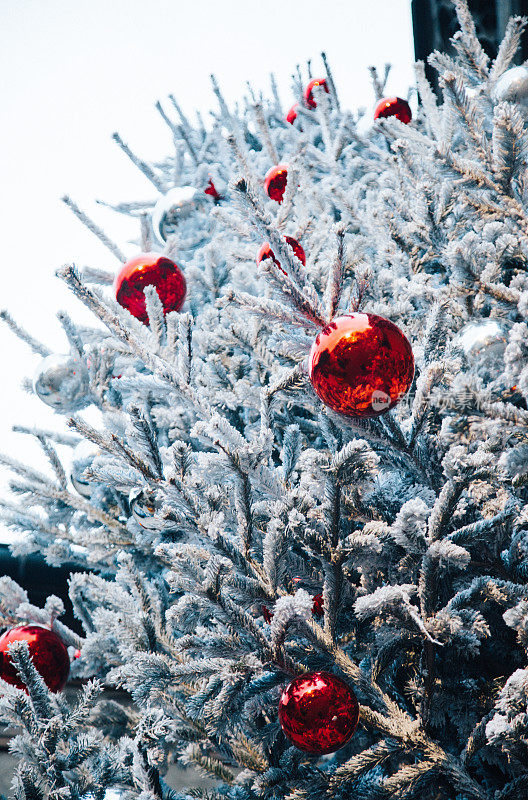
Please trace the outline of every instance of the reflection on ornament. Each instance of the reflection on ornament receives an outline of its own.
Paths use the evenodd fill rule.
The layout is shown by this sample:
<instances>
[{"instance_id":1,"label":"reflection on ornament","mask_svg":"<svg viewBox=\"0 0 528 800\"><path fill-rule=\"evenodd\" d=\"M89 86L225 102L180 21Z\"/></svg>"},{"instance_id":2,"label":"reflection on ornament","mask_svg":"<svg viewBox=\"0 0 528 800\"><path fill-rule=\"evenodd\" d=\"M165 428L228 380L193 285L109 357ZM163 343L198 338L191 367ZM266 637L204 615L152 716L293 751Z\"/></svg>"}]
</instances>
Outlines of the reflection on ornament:
<instances>
[{"instance_id":1,"label":"reflection on ornament","mask_svg":"<svg viewBox=\"0 0 528 800\"><path fill-rule=\"evenodd\" d=\"M279 203L282 203L283 198L287 183L288 175L288 166L283 164L272 167L267 173L264 180L264 188L269 197Z\"/></svg>"},{"instance_id":2,"label":"reflection on ornament","mask_svg":"<svg viewBox=\"0 0 528 800\"><path fill-rule=\"evenodd\" d=\"M128 786L119 784L112 787L106 788L103 796L103 800L121 800L124 794L130 791L132 787ZM95 800L95 796L91 791L82 796L82 800Z\"/></svg>"},{"instance_id":3,"label":"reflection on ornament","mask_svg":"<svg viewBox=\"0 0 528 800\"><path fill-rule=\"evenodd\" d=\"M347 684L335 675L325 672L317 672L296 677L284 690L279 703L279 721L285 734L295 746L306 752L319 755L335 752L347 743L355 731L359 717L359 707L355 694Z\"/></svg>"},{"instance_id":4,"label":"reflection on ornament","mask_svg":"<svg viewBox=\"0 0 528 800\"><path fill-rule=\"evenodd\" d=\"M474 371L484 380L492 380L500 375L502 371L502 362L508 341L508 331L511 324L508 320L484 319L467 324L455 338L454 345L464 352L469 367Z\"/></svg>"},{"instance_id":5,"label":"reflection on ornament","mask_svg":"<svg viewBox=\"0 0 528 800\"><path fill-rule=\"evenodd\" d=\"M497 102L501 102L505 101L517 103L523 107L528 107L528 68L525 66L515 66L503 73L496 83L492 91L492 97Z\"/></svg>"},{"instance_id":6,"label":"reflection on ornament","mask_svg":"<svg viewBox=\"0 0 528 800\"><path fill-rule=\"evenodd\" d=\"M9 646L16 642L26 642L35 668L51 692L58 692L64 688L69 674L70 666L68 651L59 636L52 630L42 625L32 624L33 625L18 626L7 631L0 637L0 678L21 689L27 690L14 665L9 654Z\"/></svg>"},{"instance_id":7,"label":"reflection on ornament","mask_svg":"<svg viewBox=\"0 0 528 800\"><path fill-rule=\"evenodd\" d=\"M324 403L337 413L353 417L370 417L377 416L397 404L410 387L414 373L414 360L410 343L398 327L388 320L373 314L355 312L348 315L336 317L316 337L309 356L309 376L315 392Z\"/></svg>"},{"instance_id":8,"label":"reflection on ornament","mask_svg":"<svg viewBox=\"0 0 528 800\"><path fill-rule=\"evenodd\" d=\"M159 198L152 212L152 227L156 236L162 243L166 242L170 235L175 233L180 222L190 217L199 205L199 194L195 187L188 186L175 187Z\"/></svg>"},{"instance_id":9,"label":"reflection on ornament","mask_svg":"<svg viewBox=\"0 0 528 800\"><path fill-rule=\"evenodd\" d=\"M89 394L89 378L87 370L83 362L78 358L72 355L53 354L44 358L37 369L33 381L33 388L38 397L45 403L60 412L69 413L82 409L91 404L92 400Z\"/></svg>"},{"instance_id":10,"label":"reflection on ornament","mask_svg":"<svg viewBox=\"0 0 528 800\"><path fill-rule=\"evenodd\" d=\"M130 507L132 516L137 523L143 528L150 531L166 531L175 530L175 521L166 519L159 516L161 509L161 504L156 500L152 494L144 490L133 490L129 497Z\"/></svg>"},{"instance_id":11,"label":"reflection on ornament","mask_svg":"<svg viewBox=\"0 0 528 800\"><path fill-rule=\"evenodd\" d=\"M328 95L329 91L326 79L322 78L317 79L312 79L308 84L305 89L304 96L305 102L308 107L313 109L317 107L317 104L313 96L313 90L315 86L320 86Z\"/></svg>"},{"instance_id":12,"label":"reflection on ornament","mask_svg":"<svg viewBox=\"0 0 528 800\"><path fill-rule=\"evenodd\" d=\"M186 283L185 278L179 266L172 260L158 253L143 253L125 263L116 276L114 282L114 289L117 302L145 325L149 324L144 293L145 287L152 286L156 289L165 315L171 311L179 311L184 303L186 294Z\"/></svg>"},{"instance_id":13,"label":"reflection on ornament","mask_svg":"<svg viewBox=\"0 0 528 800\"><path fill-rule=\"evenodd\" d=\"M410 107L407 101L398 97L392 97L388 98L383 98L376 107L374 113L374 119L385 118L394 116L403 123L407 124L412 120L412 115Z\"/></svg>"},{"instance_id":14,"label":"reflection on ornament","mask_svg":"<svg viewBox=\"0 0 528 800\"><path fill-rule=\"evenodd\" d=\"M285 270L281 267L280 263L274 254L269 243L270 242L265 242L260 249L256 261L258 265L264 260L271 258L278 268L285 274L287 274ZM288 244L292 249L295 255L304 267L306 264L306 258L304 250L297 240L292 237L287 236L285 239Z\"/></svg>"},{"instance_id":15,"label":"reflection on ornament","mask_svg":"<svg viewBox=\"0 0 528 800\"><path fill-rule=\"evenodd\" d=\"M72 463L70 478L72 484L76 491L83 497L90 498L92 491L92 484L84 475L85 470L91 466L95 456L100 452L97 446L88 440L84 440L75 447L73 452Z\"/></svg>"}]
</instances>

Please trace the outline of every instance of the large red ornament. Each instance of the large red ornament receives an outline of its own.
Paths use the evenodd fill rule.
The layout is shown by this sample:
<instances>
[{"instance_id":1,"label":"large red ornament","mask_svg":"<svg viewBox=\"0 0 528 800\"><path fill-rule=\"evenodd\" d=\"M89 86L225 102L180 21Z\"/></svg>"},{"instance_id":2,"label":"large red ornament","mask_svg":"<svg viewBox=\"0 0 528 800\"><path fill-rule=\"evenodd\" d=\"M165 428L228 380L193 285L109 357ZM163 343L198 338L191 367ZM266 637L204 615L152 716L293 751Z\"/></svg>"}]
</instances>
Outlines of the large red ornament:
<instances>
[{"instance_id":1,"label":"large red ornament","mask_svg":"<svg viewBox=\"0 0 528 800\"><path fill-rule=\"evenodd\" d=\"M401 98L395 97L381 99L374 111L374 119L385 118L392 116L396 116L402 123L408 124L412 120L412 115L410 107L407 101Z\"/></svg>"},{"instance_id":2,"label":"large red ornament","mask_svg":"<svg viewBox=\"0 0 528 800\"><path fill-rule=\"evenodd\" d=\"M165 314L171 311L179 311L184 303L186 292L186 282L180 267L170 259L158 253L143 253L124 264L114 280L114 288L117 302L125 308L140 321L148 325L148 318L143 290L148 286L154 286L160 299Z\"/></svg>"},{"instance_id":3,"label":"large red ornament","mask_svg":"<svg viewBox=\"0 0 528 800\"><path fill-rule=\"evenodd\" d=\"M294 103L294 104L290 109L287 114L286 119L287 122L293 125L297 117L297 113L298 103Z\"/></svg>"},{"instance_id":4,"label":"large red ornament","mask_svg":"<svg viewBox=\"0 0 528 800\"><path fill-rule=\"evenodd\" d=\"M398 327L388 320L374 314L358 312L334 318L317 336L309 355L309 376L315 392L324 403L338 413L353 417L375 417L393 407L409 389L414 376L414 359L410 343Z\"/></svg>"},{"instance_id":5,"label":"large red ornament","mask_svg":"<svg viewBox=\"0 0 528 800\"><path fill-rule=\"evenodd\" d=\"M328 95L329 91L328 86L325 78L320 78L318 79L312 79L308 84L305 89L304 98L307 106L312 109L317 107L317 104L313 96L313 88L316 86L321 86Z\"/></svg>"},{"instance_id":6,"label":"large red ornament","mask_svg":"<svg viewBox=\"0 0 528 800\"><path fill-rule=\"evenodd\" d=\"M34 666L51 692L58 692L64 688L69 674L70 663L67 649L61 639L54 631L39 625L28 625L13 628L5 632L0 638L0 677L7 682L21 689L26 690L26 686L21 680L8 652L9 646L15 642L27 642Z\"/></svg>"},{"instance_id":7,"label":"large red ornament","mask_svg":"<svg viewBox=\"0 0 528 800\"><path fill-rule=\"evenodd\" d=\"M285 270L281 267L280 263L274 254L269 243L270 242L265 242L260 249L256 261L258 265L265 259L271 258L279 269L286 274ZM285 239L292 249L296 257L299 259L304 267L306 264L306 258L305 253L301 245L292 237L287 236Z\"/></svg>"},{"instance_id":8,"label":"large red ornament","mask_svg":"<svg viewBox=\"0 0 528 800\"><path fill-rule=\"evenodd\" d=\"M287 166L283 164L272 167L267 173L264 180L264 188L269 197L279 203L282 203L283 198L286 187L288 175Z\"/></svg>"},{"instance_id":9,"label":"large red ornament","mask_svg":"<svg viewBox=\"0 0 528 800\"><path fill-rule=\"evenodd\" d=\"M337 751L349 741L355 731L359 717L359 707L355 694L345 682L333 674L324 671L298 676L283 690L279 705L279 721L285 734L295 746L306 752L321 755Z\"/></svg>"}]
</instances>

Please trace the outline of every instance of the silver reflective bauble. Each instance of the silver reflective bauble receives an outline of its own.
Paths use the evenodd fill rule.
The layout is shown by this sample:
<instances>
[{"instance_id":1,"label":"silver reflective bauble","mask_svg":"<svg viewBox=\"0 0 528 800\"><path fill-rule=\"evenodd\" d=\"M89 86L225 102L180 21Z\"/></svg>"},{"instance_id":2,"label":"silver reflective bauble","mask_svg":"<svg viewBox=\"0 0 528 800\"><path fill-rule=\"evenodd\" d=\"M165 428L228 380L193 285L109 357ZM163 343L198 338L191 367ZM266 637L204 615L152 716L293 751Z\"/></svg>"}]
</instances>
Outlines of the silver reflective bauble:
<instances>
[{"instance_id":1,"label":"silver reflective bauble","mask_svg":"<svg viewBox=\"0 0 528 800\"><path fill-rule=\"evenodd\" d=\"M120 800L126 793L134 791L130 786L123 785L115 785L112 787L106 788L103 800ZM82 800L95 800L95 796L92 792L88 792L83 796Z\"/></svg>"},{"instance_id":2,"label":"silver reflective bauble","mask_svg":"<svg viewBox=\"0 0 528 800\"><path fill-rule=\"evenodd\" d=\"M96 445L87 440L83 440L74 448L70 478L71 482L76 491L83 497L90 498L92 491L93 483L88 480L84 475L86 469L90 467L95 457L100 452Z\"/></svg>"},{"instance_id":3,"label":"silver reflective bauble","mask_svg":"<svg viewBox=\"0 0 528 800\"><path fill-rule=\"evenodd\" d=\"M511 323L507 320L486 319L470 323L463 328L457 336L454 343L465 354L468 366L472 370L485 380L493 380L499 377L503 370L504 353L508 342L508 334Z\"/></svg>"},{"instance_id":4,"label":"silver reflective bauble","mask_svg":"<svg viewBox=\"0 0 528 800\"><path fill-rule=\"evenodd\" d=\"M89 393L89 377L84 363L72 355L62 355L54 354L43 359L34 376L33 387L36 394L43 402L60 412L69 413L82 409L91 404L92 400Z\"/></svg>"},{"instance_id":5,"label":"silver reflective bauble","mask_svg":"<svg viewBox=\"0 0 528 800\"><path fill-rule=\"evenodd\" d=\"M175 523L171 520L163 519L159 514L161 510L161 504L157 502L151 493L144 490L133 490L130 494L129 498L131 513L135 521L143 528L150 531L167 531L175 529Z\"/></svg>"},{"instance_id":6,"label":"silver reflective bauble","mask_svg":"<svg viewBox=\"0 0 528 800\"><path fill-rule=\"evenodd\" d=\"M179 223L188 218L198 206L201 197L197 189L190 186L184 186L171 189L157 201L152 213L152 226L155 234L162 243L166 242L170 235L174 234L178 227Z\"/></svg>"},{"instance_id":7,"label":"silver reflective bauble","mask_svg":"<svg viewBox=\"0 0 528 800\"><path fill-rule=\"evenodd\" d=\"M502 74L494 86L492 93L493 99L498 102L506 101L517 103L522 106L528 108L528 69L524 66L517 66L511 68Z\"/></svg>"}]
</instances>

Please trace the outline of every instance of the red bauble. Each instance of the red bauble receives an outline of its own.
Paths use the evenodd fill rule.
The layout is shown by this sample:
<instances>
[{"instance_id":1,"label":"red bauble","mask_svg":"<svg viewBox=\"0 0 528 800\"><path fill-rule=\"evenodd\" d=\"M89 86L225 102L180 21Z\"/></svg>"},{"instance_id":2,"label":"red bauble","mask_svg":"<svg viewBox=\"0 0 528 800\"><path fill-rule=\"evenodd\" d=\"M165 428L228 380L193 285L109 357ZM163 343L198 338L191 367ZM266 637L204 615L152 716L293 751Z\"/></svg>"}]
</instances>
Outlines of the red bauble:
<instances>
[{"instance_id":1,"label":"red bauble","mask_svg":"<svg viewBox=\"0 0 528 800\"><path fill-rule=\"evenodd\" d=\"M218 192L211 178L210 178L206 188L205 187L204 193L214 198L215 202L221 200L222 196Z\"/></svg>"},{"instance_id":2,"label":"red bauble","mask_svg":"<svg viewBox=\"0 0 528 800\"><path fill-rule=\"evenodd\" d=\"M283 164L272 167L267 173L264 180L264 188L269 197L279 203L282 203L288 177L287 166Z\"/></svg>"},{"instance_id":3,"label":"red bauble","mask_svg":"<svg viewBox=\"0 0 528 800\"><path fill-rule=\"evenodd\" d=\"M279 705L279 721L285 734L295 746L306 752L321 755L337 751L349 741L355 731L359 717L359 707L354 692L346 683L333 674L325 672L317 672L296 677L283 691Z\"/></svg>"},{"instance_id":4,"label":"red bauble","mask_svg":"<svg viewBox=\"0 0 528 800\"><path fill-rule=\"evenodd\" d=\"M129 311L132 315L145 324L149 323L143 289L148 286L154 286L159 296L165 314L171 311L179 311L184 303L186 292L186 281L180 268L170 259L158 253L143 253L124 264L114 280L114 288L117 302Z\"/></svg>"},{"instance_id":5,"label":"red bauble","mask_svg":"<svg viewBox=\"0 0 528 800\"><path fill-rule=\"evenodd\" d=\"M312 598L313 600L312 611L312 615L316 617L322 617L324 613L324 602L322 594L317 594Z\"/></svg>"},{"instance_id":6,"label":"red bauble","mask_svg":"<svg viewBox=\"0 0 528 800\"><path fill-rule=\"evenodd\" d=\"M26 687L21 680L8 652L9 646L15 642L27 642L34 666L51 692L58 692L64 688L69 674L70 663L67 649L61 639L54 631L39 625L28 625L13 628L5 632L0 638L0 677L7 682L26 691Z\"/></svg>"},{"instance_id":7,"label":"red bauble","mask_svg":"<svg viewBox=\"0 0 528 800\"><path fill-rule=\"evenodd\" d=\"M313 88L316 86L321 86L327 94L329 91L328 86L325 78L320 78L318 79L312 79L308 84L305 90L304 97L306 105L310 108L316 108L317 104L313 96Z\"/></svg>"},{"instance_id":8,"label":"red bauble","mask_svg":"<svg viewBox=\"0 0 528 800\"><path fill-rule=\"evenodd\" d=\"M412 118L411 108L406 100L396 97L382 99L375 108L374 115L374 119L385 118L392 116L396 116L401 122L406 124L410 122Z\"/></svg>"},{"instance_id":9,"label":"red bauble","mask_svg":"<svg viewBox=\"0 0 528 800\"><path fill-rule=\"evenodd\" d=\"M414 376L414 359L410 343L398 327L388 320L374 314L355 312L334 319L317 335L309 356L309 376L315 392L324 403L338 413L353 417L374 417L393 407L409 389Z\"/></svg>"},{"instance_id":10,"label":"red bauble","mask_svg":"<svg viewBox=\"0 0 528 800\"><path fill-rule=\"evenodd\" d=\"M265 259L271 258L279 269L286 274L285 270L281 266L270 246L269 242L265 242L260 249L256 261L258 265ZM306 264L306 258L305 253L301 245L292 237L287 236L285 239L292 249L295 255L304 267Z\"/></svg>"},{"instance_id":11,"label":"red bauble","mask_svg":"<svg viewBox=\"0 0 528 800\"><path fill-rule=\"evenodd\" d=\"M290 109L287 114L286 119L287 122L293 125L297 117L297 113L298 103L295 103Z\"/></svg>"}]
</instances>

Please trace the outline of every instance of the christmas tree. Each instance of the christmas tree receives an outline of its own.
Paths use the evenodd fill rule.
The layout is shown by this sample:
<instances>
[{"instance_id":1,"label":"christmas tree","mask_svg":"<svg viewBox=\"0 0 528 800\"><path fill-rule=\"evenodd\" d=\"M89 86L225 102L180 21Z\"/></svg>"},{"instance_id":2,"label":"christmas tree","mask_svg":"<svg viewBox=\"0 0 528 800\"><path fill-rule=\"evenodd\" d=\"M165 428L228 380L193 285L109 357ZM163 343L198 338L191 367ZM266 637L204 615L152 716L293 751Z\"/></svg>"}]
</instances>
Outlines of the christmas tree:
<instances>
[{"instance_id":1,"label":"christmas tree","mask_svg":"<svg viewBox=\"0 0 528 800\"><path fill-rule=\"evenodd\" d=\"M465 0L455 0L460 28L453 41L456 56L431 55L443 93L439 102L416 64L419 109L412 121L406 99L384 97L384 81L372 70L377 120L362 134L359 117L342 108L327 60L320 78L295 77L295 107L283 109L273 80L271 98L251 94L234 111L212 81L219 107L211 125L192 124L175 100L159 109L174 138L175 152L160 164L143 161L117 136L117 143L154 185L151 203L125 202L114 210L138 218L138 257L126 263L119 247L67 197L69 206L122 263L117 268L64 266L57 273L97 318L90 329L61 314L66 353L53 355L4 311L3 318L42 359L31 389L69 423L70 433L31 429L50 462L49 475L3 456L12 473L10 497L2 502L2 519L21 536L12 547L14 554L41 552L50 564L74 563L69 593L84 636L61 624L62 604L55 596L38 609L11 579L0 578L1 720L19 730L10 747L20 759L13 795L21 800L121 797L133 799L294 800L419 798L423 800L524 800L528 795L528 503L528 328L525 320L528 307L528 67L510 67L527 20L514 17L493 63L480 46ZM212 788L175 792L164 778L171 762L196 766L215 780ZM69 673L86 681L73 704L59 693ZM93 406L100 410L100 425L89 425L82 411ZM100 694L104 686L125 690L114 700Z\"/></svg>"}]
</instances>

